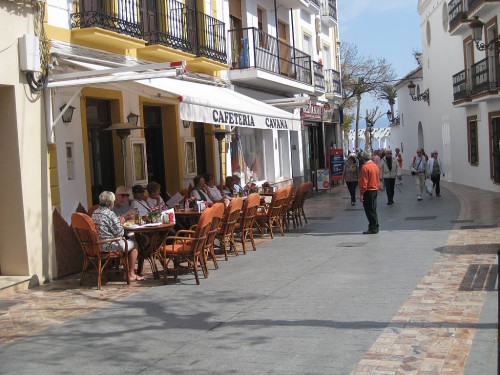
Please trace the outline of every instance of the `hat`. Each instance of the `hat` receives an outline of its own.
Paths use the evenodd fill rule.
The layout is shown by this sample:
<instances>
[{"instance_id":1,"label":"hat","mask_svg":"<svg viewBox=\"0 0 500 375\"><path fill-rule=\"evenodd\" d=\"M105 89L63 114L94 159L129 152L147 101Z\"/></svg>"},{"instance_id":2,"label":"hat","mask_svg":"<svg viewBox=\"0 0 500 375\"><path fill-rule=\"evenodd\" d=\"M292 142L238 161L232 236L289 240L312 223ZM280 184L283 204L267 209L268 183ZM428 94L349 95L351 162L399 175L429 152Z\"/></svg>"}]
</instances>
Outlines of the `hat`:
<instances>
[{"instance_id":1,"label":"hat","mask_svg":"<svg viewBox=\"0 0 500 375\"><path fill-rule=\"evenodd\" d=\"M143 193L145 190L143 186L141 185L136 185L132 187L132 192L135 193Z\"/></svg>"},{"instance_id":2,"label":"hat","mask_svg":"<svg viewBox=\"0 0 500 375\"><path fill-rule=\"evenodd\" d=\"M126 190L125 186L121 185L116 188L115 195L126 194L128 194L129 193L127 189Z\"/></svg>"},{"instance_id":3,"label":"hat","mask_svg":"<svg viewBox=\"0 0 500 375\"><path fill-rule=\"evenodd\" d=\"M372 155L371 156L371 152L369 151L364 151L362 154L362 158L365 160L370 160Z\"/></svg>"}]
</instances>

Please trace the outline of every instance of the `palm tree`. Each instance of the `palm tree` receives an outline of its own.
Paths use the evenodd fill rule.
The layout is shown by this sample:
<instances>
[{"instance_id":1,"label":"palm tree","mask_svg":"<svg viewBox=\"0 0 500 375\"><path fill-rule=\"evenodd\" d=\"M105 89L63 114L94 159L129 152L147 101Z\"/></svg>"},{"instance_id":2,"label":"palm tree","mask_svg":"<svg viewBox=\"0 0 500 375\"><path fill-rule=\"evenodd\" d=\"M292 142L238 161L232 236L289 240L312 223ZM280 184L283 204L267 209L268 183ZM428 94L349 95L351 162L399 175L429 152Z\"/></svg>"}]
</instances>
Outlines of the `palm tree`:
<instances>
[{"instance_id":1,"label":"palm tree","mask_svg":"<svg viewBox=\"0 0 500 375\"><path fill-rule=\"evenodd\" d=\"M396 117L394 115L394 107L396 100L397 96L397 92L394 86L387 84L389 85L384 85L381 89L381 91L378 96L378 99L383 100L387 100L387 101L390 106L390 110L392 114L392 118Z\"/></svg>"}]
</instances>

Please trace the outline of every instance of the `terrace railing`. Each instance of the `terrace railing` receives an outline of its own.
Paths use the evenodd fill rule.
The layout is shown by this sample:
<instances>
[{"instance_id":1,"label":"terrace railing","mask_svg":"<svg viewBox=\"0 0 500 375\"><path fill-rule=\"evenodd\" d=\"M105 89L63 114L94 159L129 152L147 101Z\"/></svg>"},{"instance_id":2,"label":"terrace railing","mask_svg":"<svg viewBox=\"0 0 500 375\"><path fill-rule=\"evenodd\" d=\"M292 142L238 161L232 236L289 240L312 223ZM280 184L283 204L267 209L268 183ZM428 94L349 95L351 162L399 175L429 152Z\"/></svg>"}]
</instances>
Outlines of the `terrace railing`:
<instances>
[{"instance_id":1,"label":"terrace railing","mask_svg":"<svg viewBox=\"0 0 500 375\"><path fill-rule=\"evenodd\" d=\"M340 73L337 71L333 69L327 69L323 72L325 72L325 92L328 94L335 94L340 96L342 94L341 87Z\"/></svg>"},{"instance_id":2,"label":"terrace railing","mask_svg":"<svg viewBox=\"0 0 500 375\"><path fill-rule=\"evenodd\" d=\"M245 28L241 29L228 30L229 36L233 42L232 61L233 69L241 69L258 68L268 72L279 74L300 82L311 85L312 83L311 58L309 55L291 46L268 34L255 28Z\"/></svg>"}]
</instances>

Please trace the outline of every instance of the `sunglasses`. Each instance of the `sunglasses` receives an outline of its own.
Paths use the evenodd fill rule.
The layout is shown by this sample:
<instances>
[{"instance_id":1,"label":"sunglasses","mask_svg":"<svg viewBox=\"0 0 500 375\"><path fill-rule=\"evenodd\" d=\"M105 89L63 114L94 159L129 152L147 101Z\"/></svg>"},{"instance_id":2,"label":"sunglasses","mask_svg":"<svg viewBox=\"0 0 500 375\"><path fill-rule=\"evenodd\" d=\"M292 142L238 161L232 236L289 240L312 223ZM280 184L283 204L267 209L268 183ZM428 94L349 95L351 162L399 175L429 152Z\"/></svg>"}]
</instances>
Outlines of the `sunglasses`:
<instances>
[{"instance_id":1,"label":"sunglasses","mask_svg":"<svg viewBox=\"0 0 500 375\"><path fill-rule=\"evenodd\" d=\"M130 196L128 195L130 194L123 193L121 194L119 194L119 196L126 197Z\"/></svg>"}]
</instances>

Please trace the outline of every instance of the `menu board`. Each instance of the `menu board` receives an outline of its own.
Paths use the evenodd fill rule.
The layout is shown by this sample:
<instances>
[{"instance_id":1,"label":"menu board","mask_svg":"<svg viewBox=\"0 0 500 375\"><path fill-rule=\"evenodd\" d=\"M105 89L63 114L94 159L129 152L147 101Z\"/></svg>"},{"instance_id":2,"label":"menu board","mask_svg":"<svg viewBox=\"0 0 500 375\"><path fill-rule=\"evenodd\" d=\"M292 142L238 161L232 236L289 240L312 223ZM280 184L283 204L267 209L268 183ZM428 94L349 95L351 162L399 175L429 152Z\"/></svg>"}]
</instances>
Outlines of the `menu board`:
<instances>
[{"instance_id":1,"label":"menu board","mask_svg":"<svg viewBox=\"0 0 500 375\"><path fill-rule=\"evenodd\" d=\"M320 190L330 189L330 181L329 170L327 169L320 169L316 171L317 173L316 177L317 181L317 189Z\"/></svg>"},{"instance_id":2,"label":"menu board","mask_svg":"<svg viewBox=\"0 0 500 375\"><path fill-rule=\"evenodd\" d=\"M331 149L330 152L330 175L331 181L333 181L342 180L342 179L344 164L343 150L341 149Z\"/></svg>"}]
</instances>

